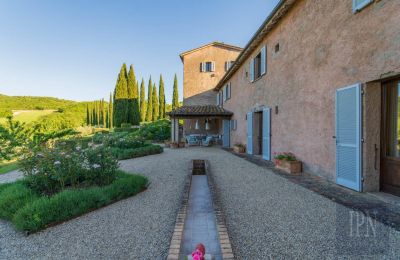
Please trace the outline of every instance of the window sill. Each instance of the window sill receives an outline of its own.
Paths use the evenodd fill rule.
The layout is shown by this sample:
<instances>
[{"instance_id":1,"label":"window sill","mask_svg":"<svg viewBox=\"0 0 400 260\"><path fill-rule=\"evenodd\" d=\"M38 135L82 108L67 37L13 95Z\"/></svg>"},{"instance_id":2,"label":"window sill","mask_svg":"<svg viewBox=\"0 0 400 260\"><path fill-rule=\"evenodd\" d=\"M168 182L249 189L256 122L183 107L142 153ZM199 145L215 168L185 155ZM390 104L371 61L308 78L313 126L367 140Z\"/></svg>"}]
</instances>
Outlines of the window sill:
<instances>
[{"instance_id":1,"label":"window sill","mask_svg":"<svg viewBox=\"0 0 400 260\"><path fill-rule=\"evenodd\" d=\"M265 73L259 77L252 82L249 83L254 83L258 81L266 75L268 74L266 73Z\"/></svg>"}]
</instances>

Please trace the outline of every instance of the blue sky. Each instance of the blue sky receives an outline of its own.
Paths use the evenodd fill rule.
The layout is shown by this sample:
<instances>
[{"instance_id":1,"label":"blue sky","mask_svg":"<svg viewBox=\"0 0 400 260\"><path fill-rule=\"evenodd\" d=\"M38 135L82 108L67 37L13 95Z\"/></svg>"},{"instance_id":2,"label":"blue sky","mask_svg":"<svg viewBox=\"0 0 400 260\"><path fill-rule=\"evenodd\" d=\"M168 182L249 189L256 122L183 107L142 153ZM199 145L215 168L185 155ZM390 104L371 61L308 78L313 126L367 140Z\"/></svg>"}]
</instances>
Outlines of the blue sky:
<instances>
[{"instance_id":1,"label":"blue sky","mask_svg":"<svg viewBox=\"0 0 400 260\"><path fill-rule=\"evenodd\" d=\"M81 0L0 0L0 93L10 95L22 95L51 96L81 101L108 97L109 93L113 90L120 67L123 62L134 65L136 76L145 79L146 84L150 75L157 83L161 72L165 82L167 103L171 103L173 76L177 72L181 99L182 95L182 65L178 54L212 41L219 41L243 47L248 41L278 2L278 0L254 0L250 1L238 0L133 0L127 1Z\"/></svg>"}]
</instances>

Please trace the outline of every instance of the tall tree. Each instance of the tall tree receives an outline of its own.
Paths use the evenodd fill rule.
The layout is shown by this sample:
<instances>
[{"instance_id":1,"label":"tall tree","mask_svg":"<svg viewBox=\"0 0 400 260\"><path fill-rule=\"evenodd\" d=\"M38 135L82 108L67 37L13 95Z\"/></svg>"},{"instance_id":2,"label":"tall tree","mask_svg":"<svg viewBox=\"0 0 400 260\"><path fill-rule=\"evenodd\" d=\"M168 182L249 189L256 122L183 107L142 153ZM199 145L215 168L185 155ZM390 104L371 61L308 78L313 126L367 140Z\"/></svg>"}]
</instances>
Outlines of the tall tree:
<instances>
[{"instance_id":1,"label":"tall tree","mask_svg":"<svg viewBox=\"0 0 400 260\"><path fill-rule=\"evenodd\" d=\"M105 102L103 97L102 102L102 111L101 109L102 117L103 120L102 121L103 127L106 127L107 123L106 120L107 122L105 107Z\"/></svg>"},{"instance_id":2,"label":"tall tree","mask_svg":"<svg viewBox=\"0 0 400 260\"><path fill-rule=\"evenodd\" d=\"M89 110L89 106L87 103L86 117L86 125L88 125L89 127L90 123L90 115Z\"/></svg>"},{"instance_id":3,"label":"tall tree","mask_svg":"<svg viewBox=\"0 0 400 260\"><path fill-rule=\"evenodd\" d=\"M116 127L120 127L122 123L127 123L128 121L128 104L127 99L128 101L127 80L127 71L126 64L124 63L121 68L120 73L119 73L116 85L114 99L114 124Z\"/></svg>"},{"instance_id":4,"label":"tall tree","mask_svg":"<svg viewBox=\"0 0 400 260\"><path fill-rule=\"evenodd\" d=\"M161 74L160 73L159 90L159 117L160 119L164 119L165 117L165 98L164 83L163 79Z\"/></svg>"},{"instance_id":5,"label":"tall tree","mask_svg":"<svg viewBox=\"0 0 400 260\"><path fill-rule=\"evenodd\" d=\"M155 82L153 86L152 101L153 112L152 115L152 121L157 121L159 118L159 105L158 103L157 90Z\"/></svg>"},{"instance_id":6,"label":"tall tree","mask_svg":"<svg viewBox=\"0 0 400 260\"><path fill-rule=\"evenodd\" d=\"M108 114L108 126L110 129L113 128L113 100L112 93L110 93L109 101Z\"/></svg>"},{"instance_id":7,"label":"tall tree","mask_svg":"<svg viewBox=\"0 0 400 260\"><path fill-rule=\"evenodd\" d=\"M148 93L147 106L146 121L148 122L152 121L153 118L152 115L153 110L152 105L152 90L153 84L150 76L149 82L148 85Z\"/></svg>"},{"instance_id":8,"label":"tall tree","mask_svg":"<svg viewBox=\"0 0 400 260\"><path fill-rule=\"evenodd\" d=\"M140 120L139 107L139 103L138 99L139 97L137 83L136 78L134 72L133 66L131 65L129 70L128 77L128 121L133 125L139 125Z\"/></svg>"},{"instance_id":9,"label":"tall tree","mask_svg":"<svg viewBox=\"0 0 400 260\"><path fill-rule=\"evenodd\" d=\"M175 109L179 107L179 102L178 89L178 85L177 76L176 73L174 77L173 94L172 105L172 109Z\"/></svg>"},{"instance_id":10,"label":"tall tree","mask_svg":"<svg viewBox=\"0 0 400 260\"><path fill-rule=\"evenodd\" d=\"M143 122L146 120L146 108L145 91L145 83L143 77L141 82L140 89L140 121Z\"/></svg>"}]
</instances>

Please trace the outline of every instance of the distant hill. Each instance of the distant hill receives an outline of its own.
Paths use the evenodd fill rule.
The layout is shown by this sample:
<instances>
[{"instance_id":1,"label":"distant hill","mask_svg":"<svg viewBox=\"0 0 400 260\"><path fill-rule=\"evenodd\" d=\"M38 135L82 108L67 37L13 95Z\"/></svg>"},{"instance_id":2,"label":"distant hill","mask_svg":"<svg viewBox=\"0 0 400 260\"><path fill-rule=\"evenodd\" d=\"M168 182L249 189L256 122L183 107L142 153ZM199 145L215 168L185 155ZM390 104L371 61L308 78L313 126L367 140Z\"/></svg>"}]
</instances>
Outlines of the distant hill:
<instances>
[{"instance_id":1,"label":"distant hill","mask_svg":"<svg viewBox=\"0 0 400 260\"><path fill-rule=\"evenodd\" d=\"M5 117L9 115L14 115L15 120L18 120L27 123L32 123L39 124L41 129L44 131L51 131L69 128L74 128L85 125L86 121L86 109L88 104L92 102L79 102L51 97L18 96L7 96L0 93L0 123L4 123L6 121Z\"/></svg>"},{"instance_id":2,"label":"distant hill","mask_svg":"<svg viewBox=\"0 0 400 260\"><path fill-rule=\"evenodd\" d=\"M12 110L54 110L63 109L69 106L79 103L74 101L61 99L50 97L45 97L23 96L9 96L0 94L0 117L4 117L12 114Z\"/></svg>"}]
</instances>

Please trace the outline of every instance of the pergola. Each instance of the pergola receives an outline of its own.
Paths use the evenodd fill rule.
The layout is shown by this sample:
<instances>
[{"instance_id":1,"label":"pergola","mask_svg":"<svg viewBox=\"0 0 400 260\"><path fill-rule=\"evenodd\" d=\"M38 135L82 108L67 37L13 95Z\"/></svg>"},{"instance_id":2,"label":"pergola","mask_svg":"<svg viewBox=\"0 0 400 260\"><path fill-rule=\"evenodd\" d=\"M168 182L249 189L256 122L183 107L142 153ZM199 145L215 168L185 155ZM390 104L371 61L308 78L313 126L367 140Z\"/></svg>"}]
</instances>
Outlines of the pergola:
<instances>
[{"instance_id":1,"label":"pergola","mask_svg":"<svg viewBox=\"0 0 400 260\"><path fill-rule=\"evenodd\" d=\"M218 118L224 120L230 120L233 113L227 110L222 107L214 105L206 105L202 106L184 106L177 108L171 112L167 113L170 117L171 121L171 142L179 142L179 119L207 119Z\"/></svg>"}]
</instances>

